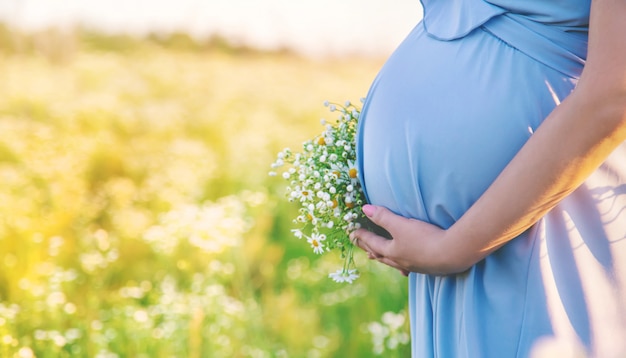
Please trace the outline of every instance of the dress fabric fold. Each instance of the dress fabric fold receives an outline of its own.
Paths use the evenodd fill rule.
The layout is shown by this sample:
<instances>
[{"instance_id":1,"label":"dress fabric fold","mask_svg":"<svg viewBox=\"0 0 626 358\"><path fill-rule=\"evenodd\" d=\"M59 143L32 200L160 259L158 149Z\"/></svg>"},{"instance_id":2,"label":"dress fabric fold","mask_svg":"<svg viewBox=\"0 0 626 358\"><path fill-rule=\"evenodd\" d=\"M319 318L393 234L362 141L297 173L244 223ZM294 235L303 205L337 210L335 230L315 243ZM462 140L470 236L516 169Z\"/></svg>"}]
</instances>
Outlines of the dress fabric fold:
<instances>
[{"instance_id":1,"label":"dress fabric fold","mask_svg":"<svg viewBox=\"0 0 626 358\"><path fill-rule=\"evenodd\" d=\"M357 137L357 167L369 202L386 207L402 216L424 220L444 228L451 226L475 202L549 114L575 87L585 62L590 0L527 1L501 0L422 0L425 15L387 61L372 84L363 107ZM622 144L579 188L528 230L461 275L437 276L410 273L409 282L412 351L414 357L528 357L549 345L567 347L593 357L626 357L626 335L626 144Z\"/></svg>"}]
</instances>

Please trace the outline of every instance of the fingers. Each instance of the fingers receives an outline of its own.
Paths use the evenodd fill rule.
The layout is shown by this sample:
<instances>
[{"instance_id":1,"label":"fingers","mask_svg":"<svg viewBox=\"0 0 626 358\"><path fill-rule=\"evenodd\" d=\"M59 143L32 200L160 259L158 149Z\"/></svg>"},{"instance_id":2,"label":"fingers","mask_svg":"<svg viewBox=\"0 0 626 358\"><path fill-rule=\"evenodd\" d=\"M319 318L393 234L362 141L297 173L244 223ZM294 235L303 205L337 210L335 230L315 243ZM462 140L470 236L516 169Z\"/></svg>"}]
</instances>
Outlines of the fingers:
<instances>
[{"instance_id":1,"label":"fingers","mask_svg":"<svg viewBox=\"0 0 626 358\"><path fill-rule=\"evenodd\" d=\"M372 254L376 257L380 257L384 256L388 245L392 242L389 240L372 232L365 229L358 229L350 234L351 241L357 246L366 251Z\"/></svg>"},{"instance_id":2,"label":"fingers","mask_svg":"<svg viewBox=\"0 0 626 358\"><path fill-rule=\"evenodd\" d=\"M392 259L383 255L383 251L377 251L382 249L380 245L390 245L392 241L377 235L364 229L360 229L350 234L350 239L353 244L367 252L367 255L370 260L377 260L382 263L396 269L403 275L408 276L410 270L400 265Z\"/></svg>"},{"instance_id":3,"label":"fingers","mask_svg":"<svg viewBox=\"0 0 626 358\"><path fill-rule=\"evenodd\" d=\"M365 229L361 228L351 233L350 238L354 245L366 251L369 259L375 259L384 264L399 270L404 276L408 276L409 270L398 263L389 257L388 253L393 249L391 247L395 241L384 237ZM392 226L395 219L400 218L386 208L372 205L364 205L363 210L364 214L375 224L385 229Z\"/></svg>"},{"instance_id":4,"label":"fingers","mask_svg":"<svg viewBox=\"0 0 626 358\"><path fill-rule=\"evenodd\" d=\"M405 269L402 267L397 263L393 260L389 258L383 257L379 257L381 258L377 258L377 262L378 261L386 265L396 269L400 271L402 271Z\"/></svg>"},{"instance_id":5,"label":"fingers","mask_svg":"<svg viewBox=\"0 0 626 358\"><path fill-rule=\"evenodd\" d=\"M406 268L389 258L383 257L379 257L375 258L372 258L386 265L396 269L404 276L408 276L410 271Z\"/></svg>"},{"instance_id":6,"label":"fingers","mask_svg":"<svg viewBox=\"0 0 626 358\"><path fill-rule=\"evenodd\" d=\"M350 235L351 241L357 246L367 252L369 259L376 259L390 266L398 268L396 263L389 259L385 253L388 252L388 247L393 241L387 239L374 233L364 229L358 229Z\"/></svg>"},{"instance_id":7,"label":"fingers","mask_svg":"<svg viewBox=\"0 0 626 358\"><path fill-rule=\"evenodd\" d=\"M363 206L362 211L372 222L381 227L387 229L387 227L390 223L388 222L393 220L393 216L396 216L392 212L387 209L383 207L368 204Z\"/></svg>"}]
</instances>

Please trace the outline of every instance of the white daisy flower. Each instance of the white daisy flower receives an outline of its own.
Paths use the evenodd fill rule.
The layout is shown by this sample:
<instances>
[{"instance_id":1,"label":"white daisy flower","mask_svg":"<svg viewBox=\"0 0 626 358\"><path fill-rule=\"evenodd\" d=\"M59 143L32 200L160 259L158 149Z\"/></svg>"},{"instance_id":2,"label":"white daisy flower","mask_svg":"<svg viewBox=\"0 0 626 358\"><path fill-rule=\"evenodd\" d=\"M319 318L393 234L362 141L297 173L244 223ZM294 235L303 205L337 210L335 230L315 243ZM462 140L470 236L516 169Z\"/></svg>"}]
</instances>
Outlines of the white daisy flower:
<instances>
[{"instance_id":1,"label":"white daisy flower","mask_svg":"<svg viewBox=\"0 0 626 358\"><path fill-rule=\"evenodd\" d=\"M313 249L314 253L318 254L322 254L324 251L324 245L321 240L320 240L318 235L314 234L310 237L307 237L307 241L311 246Z\"/></svg>"},{"instance_id":2,"label":"white daisy flower","mask_svg":"<svg viewBox=\"0 0 626 358\"><path fill-rule=\"evenodd\" d=\"M292 229L291 231L296 238L301 239L303 236L303 232L299 229Z\"/></svg>"},{"instance_id":3,"label":"white daisy flower","mask_svg":"<svg viewBox=\"0 0 626 358\"><path fill-rule=\"evenodd\" d=\"M336 282L340 283L344 282L351 283L359 277L357 270L353 269L347 270L341 269L337 271L329 274L329 278L333 279Z\"/></svg>"}]
</instances>

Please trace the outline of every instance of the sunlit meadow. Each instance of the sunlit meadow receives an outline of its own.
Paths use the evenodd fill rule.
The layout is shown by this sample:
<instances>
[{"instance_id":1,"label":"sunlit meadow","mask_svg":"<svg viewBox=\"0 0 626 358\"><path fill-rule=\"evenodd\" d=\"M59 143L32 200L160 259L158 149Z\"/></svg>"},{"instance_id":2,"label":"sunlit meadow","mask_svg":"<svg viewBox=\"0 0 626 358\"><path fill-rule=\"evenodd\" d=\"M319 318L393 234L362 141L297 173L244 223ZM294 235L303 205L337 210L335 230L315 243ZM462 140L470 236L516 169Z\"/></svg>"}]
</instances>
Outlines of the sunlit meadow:
<instances>
[{"instance_id":1,"label":"sunlit meadow","mask_svg":"<svg viewBox=\"0 0 626 358\"><path fill-rule=\"evenodd\" d=\"M0 357L273 357L403 357L407 355L406 278L356 255L361 277L352 284L338 284L327 278L340 262L340 257L315 255L306 242L295 239L290 232L297 208L285 200L285 181L267 176L276 153L286 147L294 148L321 131L320 118L331 116L322 104L326 100L357 100L364 95L383 61L368 59L306 60L286 51L270 53L234 47L218 39L197 44L184 35L138 39L89 33L48 31L27 35L0 26Z\"/></svg>"}]
</instances>

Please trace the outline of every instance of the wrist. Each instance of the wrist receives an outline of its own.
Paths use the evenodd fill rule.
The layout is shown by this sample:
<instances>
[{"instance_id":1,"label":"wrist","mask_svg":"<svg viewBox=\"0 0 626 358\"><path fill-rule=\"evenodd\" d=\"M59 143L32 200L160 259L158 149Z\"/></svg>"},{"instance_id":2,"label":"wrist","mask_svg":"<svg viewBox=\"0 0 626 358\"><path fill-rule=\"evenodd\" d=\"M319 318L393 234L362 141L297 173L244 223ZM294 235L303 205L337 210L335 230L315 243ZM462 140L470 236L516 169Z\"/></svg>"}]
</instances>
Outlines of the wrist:
<instances>
[{"instance_id":1,"label":"wrist","mask_svg":"<svg viewBox=\"0 0 626 358\"><path fill-rule=\"evenodd\" d=\"M483 258L478 258L476 254L471 252L464 244L463 236L451 228L446 230L442 230L442 234L439 240L435 242L436 261L435 265L437 274L444 275L458 274L466 271Z\"/></svg>"}]
</instances>

